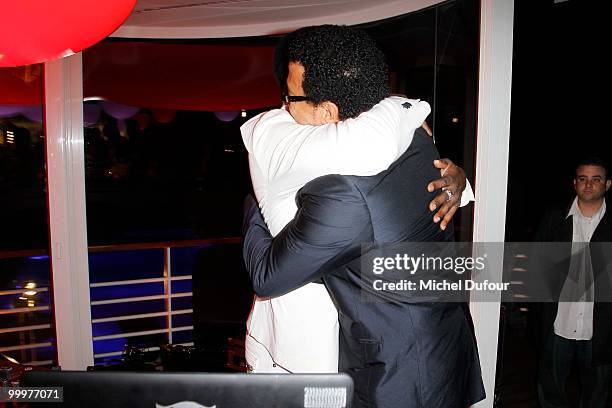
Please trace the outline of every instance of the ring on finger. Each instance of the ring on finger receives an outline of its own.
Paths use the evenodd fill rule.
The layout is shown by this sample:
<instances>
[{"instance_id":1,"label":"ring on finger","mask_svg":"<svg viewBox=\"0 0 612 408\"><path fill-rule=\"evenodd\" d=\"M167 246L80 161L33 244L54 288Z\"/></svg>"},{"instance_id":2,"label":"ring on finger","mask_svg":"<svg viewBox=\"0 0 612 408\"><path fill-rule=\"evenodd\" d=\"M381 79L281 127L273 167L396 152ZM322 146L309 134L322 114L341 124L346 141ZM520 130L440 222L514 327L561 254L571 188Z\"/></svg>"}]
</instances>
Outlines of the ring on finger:
<instances>
[{"instance_id":1,"label":"ring on finger","mask_svg":"<svg viewBox=\"0 0 612 408\"><path fill-rule=\"evenodd\" d=\"M446 189L443 191L445 191L447 195L447 199L446 200L447 202L451 200L453 196L453 193L449 190L451 189Z\"/></svg>"}]
</instances>

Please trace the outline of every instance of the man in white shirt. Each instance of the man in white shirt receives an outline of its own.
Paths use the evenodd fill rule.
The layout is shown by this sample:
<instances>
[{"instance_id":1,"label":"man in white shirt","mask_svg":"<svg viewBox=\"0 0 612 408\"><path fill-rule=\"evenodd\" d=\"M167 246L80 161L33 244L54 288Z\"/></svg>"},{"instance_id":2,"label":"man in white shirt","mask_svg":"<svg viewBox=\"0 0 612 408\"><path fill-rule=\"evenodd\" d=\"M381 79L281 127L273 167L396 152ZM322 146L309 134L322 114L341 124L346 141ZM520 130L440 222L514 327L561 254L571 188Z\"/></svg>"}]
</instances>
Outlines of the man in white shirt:
<instances>
[{"instance_id":1,"label":"man in white shirt","mask_svg":"<svg viewBox=\"0 0 612 408\"><path fill-rule=\"evenodd\" d=\"M291 37L279 47L277 53L277 68L286 72L277 73L284 92L284 107L257 115L241 128L245 145L249 153L249 162L254 191L262 213L272 235L277 235L296 214L295 194L305 183L327 174L338 174L368 176L380 173L405 152L411 142L415 130L422 125L431 110L426 102L398 97L389 97L386 66L382 54L368 37L348 28L330 26L321 30L320 35L329 35L325 42L331 68L339 70L357 60L364 71L341 87L343 94L333 101L326 92L321 92L313 85L326 86L324 76L315 71L330 69L320 65L316 47L303 48L303 44L291 43ZM311 283L282 296L274 298L256 298L247 324L246 353L247 362L253 372L338 372L338 323L336 310L323 284ZM463 195L452 197L461 187L454 185L436 202L439 207L445 197L448 201L442 208L446 214L441 223L444 227L456 209L455 204L460 196L464 206L474 197L469 187ZM325 99L318 100L318 94L326 95ZM334 53L334 45L343 51ZM352 99L343 99L344 95L352 95ZM286 51L290 55L278 56Z\"/></svg>"},{"instance_id":2,"label":"man in white shirt","mask_svg":"<svg viewBox=\"0 0 612 408\"><path fill-rule=\"evenodd\" d=\"M612 323L612 315L607 304L595 302L595 277L601 266L591 255L590 242L607 242L612 240L612 229L607 212L605 195L611 184L608 178L607 166L601 159L593 158L582 161L577 167L574 182L576 196L568 210L554 210L547 213L538 229L536 241L553 242L572 241L572 247L567 276L562 286L558 304L544 304L541 321L541 353L538 376L538 394L541 407L570 407L565 386L575 359L578 363L578 375L582 386L580 407L605 407L609 387L612 356L609 345Z\"/></svg>"}]
</instances>

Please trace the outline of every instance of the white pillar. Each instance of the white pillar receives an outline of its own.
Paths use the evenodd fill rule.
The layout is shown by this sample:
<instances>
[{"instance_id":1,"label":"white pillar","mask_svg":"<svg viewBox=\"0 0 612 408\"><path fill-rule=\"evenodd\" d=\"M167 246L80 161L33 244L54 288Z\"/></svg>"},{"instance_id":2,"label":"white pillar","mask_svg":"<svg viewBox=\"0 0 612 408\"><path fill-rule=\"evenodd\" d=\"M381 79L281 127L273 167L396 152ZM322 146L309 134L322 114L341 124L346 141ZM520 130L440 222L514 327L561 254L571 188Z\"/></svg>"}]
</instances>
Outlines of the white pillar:
<instances>
[{"instance_id":1,"label":"white pillar","mask_svg":"<svg viewBox=\"0 0 612 408\"><path fill-rule=\"evenodd\" d=\"M510 119L514 0L481 0L479 84L476 171L475 189L476 195L473 242L503 242L505 237L506 201L507 189ZM493 407L493 402L498 342L499 302L478 302L473 299L470 306L474 320L487 399L475 407ZM495 264L489 265L501 274L502 259L495 258Z\"/></svg>"},{"instance_id":2,"label":"white pillar","mask_svg":"<svg viewBox=\"0 0 612 408\"><path fill-rule=\"evenodd\" d=\"M64 369L83 370L93 363L93 352L89 286L88 253L86 223L84 158L82 60L81 53L73 56L45 63L45 110L50 237L50 254L52 274L55 322L59 365Z\"/></svg>"}]
</instances>

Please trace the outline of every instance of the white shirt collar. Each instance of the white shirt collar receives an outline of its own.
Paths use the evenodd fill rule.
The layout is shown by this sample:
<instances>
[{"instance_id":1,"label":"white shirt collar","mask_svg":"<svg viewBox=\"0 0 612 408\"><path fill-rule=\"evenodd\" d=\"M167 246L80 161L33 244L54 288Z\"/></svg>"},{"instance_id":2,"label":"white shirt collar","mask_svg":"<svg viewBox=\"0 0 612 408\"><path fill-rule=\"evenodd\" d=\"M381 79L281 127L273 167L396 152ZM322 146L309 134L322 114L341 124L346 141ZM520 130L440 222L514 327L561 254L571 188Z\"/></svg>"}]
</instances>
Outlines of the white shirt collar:
<instances>
[{"instance_id":1,"label":"white shirt collar","mask_svg":"<svg viewBox=\"0 0 612 408\"><path fill-rule=\"evenodd\" d=\"M579 217L587 218L582 214L578 205L578 197L576 196L574 200L566 217L566 219L572 216L581 216ZM602 218L605 213L606 209L606 201L605 198L602 205L600 208L591 218L598 221Z\"/></svg>"}]
</instances>

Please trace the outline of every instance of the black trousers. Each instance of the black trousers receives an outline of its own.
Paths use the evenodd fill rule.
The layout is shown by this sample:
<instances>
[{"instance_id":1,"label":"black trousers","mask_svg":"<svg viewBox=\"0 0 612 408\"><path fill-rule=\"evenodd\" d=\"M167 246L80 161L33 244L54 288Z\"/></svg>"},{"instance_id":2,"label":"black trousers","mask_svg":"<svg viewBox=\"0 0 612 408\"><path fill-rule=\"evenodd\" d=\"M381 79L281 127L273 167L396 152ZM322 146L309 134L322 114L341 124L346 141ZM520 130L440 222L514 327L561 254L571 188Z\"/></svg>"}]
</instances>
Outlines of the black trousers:
<instances>
[{"instance_id":1,"label":"black trousers","mask_svg":"<svg viewBox=\"0 0 612 408\"><path fill-rule=\"evenodd\" d=\"M567 395L566 385L574 360L577 364L580 387L580 408L605 408L610 386L611 366L605 365L592 367L592 341L566 339L551 332L539 361L538 378L538 397L541 408L569 408L570 404Z\"/></svg>"}]
</instances>

